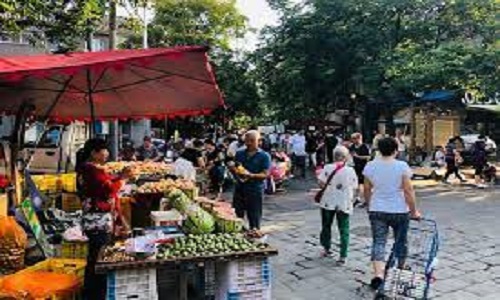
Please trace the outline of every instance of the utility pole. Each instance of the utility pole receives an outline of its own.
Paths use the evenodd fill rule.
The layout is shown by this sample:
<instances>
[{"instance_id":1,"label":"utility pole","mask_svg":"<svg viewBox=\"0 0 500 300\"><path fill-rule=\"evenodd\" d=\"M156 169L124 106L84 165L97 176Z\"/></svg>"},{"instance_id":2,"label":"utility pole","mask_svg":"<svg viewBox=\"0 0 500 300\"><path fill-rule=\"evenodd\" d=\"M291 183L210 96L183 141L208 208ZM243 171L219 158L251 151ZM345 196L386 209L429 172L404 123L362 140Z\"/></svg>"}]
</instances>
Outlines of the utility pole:
<instances>
[{"instance_id":1,"label":"utility pole","mask_svg":"<svg viewBox=\"0 0 500 300\"><path fill-rule=\"evenodd\" d=\"M116 30L117 26L117 5L116 0L109 0L110 9L109 12L109 50L117 50L117 34ZM111 160L116 160L118 156L119 148L119 125L118 120L112 120L109 127L110 147Z\"/></svg>"}]
</instances>

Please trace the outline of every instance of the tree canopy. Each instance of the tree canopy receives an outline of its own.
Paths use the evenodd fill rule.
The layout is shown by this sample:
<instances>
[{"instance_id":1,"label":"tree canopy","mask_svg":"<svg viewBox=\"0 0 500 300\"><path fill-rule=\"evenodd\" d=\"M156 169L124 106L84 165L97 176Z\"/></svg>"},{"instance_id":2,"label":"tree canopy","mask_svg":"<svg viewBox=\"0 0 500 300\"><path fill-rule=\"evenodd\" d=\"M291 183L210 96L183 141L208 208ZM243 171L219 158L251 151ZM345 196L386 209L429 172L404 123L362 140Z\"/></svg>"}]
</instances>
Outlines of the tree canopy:
<instances>
[{"instance_id":1,"label":"tree canopy","mask_svg":"<svg viewBox=\"0 0 500 300\"><path fill-rule=\"evenodd\" d=\"M490 90L498 85L498 70L495 64L498 59L498 51L494 46L495 36L495 0L371 0L309 0L297 5L285 0L269 0L270 4L281 13L281 25L264 29L262 44L255 54L255 61L266 101L281 112L281 118L293 116L300 118L326 113L336 108L352 108L353 94L374 98L387 98L407 95L424 90L440 88L449 89L467 89L472 88Z\"/></svg>"}]
</instances>

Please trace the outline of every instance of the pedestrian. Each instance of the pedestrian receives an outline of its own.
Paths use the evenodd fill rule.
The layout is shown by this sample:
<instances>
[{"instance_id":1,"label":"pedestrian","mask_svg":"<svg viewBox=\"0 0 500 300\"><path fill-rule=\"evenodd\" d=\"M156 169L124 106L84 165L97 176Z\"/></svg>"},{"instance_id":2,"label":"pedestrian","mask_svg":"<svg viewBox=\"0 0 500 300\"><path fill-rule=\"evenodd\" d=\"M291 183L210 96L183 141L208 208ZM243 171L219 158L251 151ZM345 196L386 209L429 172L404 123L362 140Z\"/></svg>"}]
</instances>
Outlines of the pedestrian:
<instances>
[{"instance_id":1,"label":"pedestrian","mask_svg":"<svg viewBox=\"0 0 500 300\"><path fill-rule=\"evenodd\" d=\"M358 184L358 180L354 169L346 165L347 160L349 156L349 150L345 147L339 146L333 150L334 164L327 164L318 177L319 183L322 188L327 186L319 204L321 212L322 227L320 235L320 241L323 248L322 257L331 256L331 228L333 222L336 216L338 229L340 236L340 257L337 262L339 264L345 264L348 255L350 223L350 215L353 210L354 193Z\"/></svg>"},{"instance_id":2,"label":"pedestrian","mask_svg":"<svg viewBox=\"0 0 500 300\"><path fill-rule=\"evenodd\" d=\"M488 163L487 159L486 144L486 139L484 135L479 135L478 140L474 143L473 154L473 164L475 172L474 174L475 179L475 183L478 188L485 188L484 179L484 171Z\"/></svg>"},{"instance_id":3,"label":"pedestrian","mask_svg":"<svg viewBox=\"0 0 500 300\"><path fill-rule=\"evenodd\" d=\"M398 143L398 155L397 157L398 159L403 161L407 161L407 145L406 138L403 132L399 129L397 129L396 132L395 138Z\"/></svg>"},{"instance_id":4,"label":"pedestrian","mask_svg":"<svg viewBox=\"0 0 500 300\"><path fill-rule=\"evenodd\" d=\"M325 139L326 147L326 151L327 163L332 163L334 162L333 157L333 151L335 148L339 143L339 141L333 129L330 129L327 133Z\"/></svg>"},{"instance_id":5,"label":"pedestrian","mask_svg":"<svg viewBox=\"0 0 500 300\"><path fill-rule=\"evenodd\" d=\"M351 135L352 143L350 150L351 156L353 157L354 169L356 173L358 180L358 191L354 206L362 204L363 195L363 191L364 179L363 171L366 165L371 158L370 150L368 146L363 141L363 137L361 133L355 133Z\"/></svg>"},{"instance_id":6,"label":"pedestrian","mask_svg":"<svg viewBox=\"0 0 500 300\"><path fill-rule=\"evenodd\" d=\"M372 142L372 154L375 158L376 157L379 155L378 144L379 140L386 137L385 128L383 128L378 131L375 132L375 135Z\"/></svg>"},{"instance_id":7,"label":"pedestrian","mask_svg":"<svg viewBox=\"0 0 500 300\"><path fill-rule=\"evenodd\" d=\"M301 178L306 178L306 161L307 157L306 146L306 140L303 129L299 131L299 132L292 136L290 141L292 154L292 166L293 170L292 173L295 174L299 170Z\"/></svg>"},{"instance_id":8,"label":"pedestrian","mask_svg":"<svg viewBox=\"0 0 500 300\"><path fill-rule=\"evenodd\" d=\"M394 235L394 251L399 267L403 269L407 250L407 237L410 218L420 218L420 214L417 208L414 190L411 181L412 173L408 163L396 159L398 145L396 139L390 138L381 138L378 142L378 150L381 156L367 164L363 173L365 177L364 186L365 199L368 207L373 239L371 257L374 273L370 286L376 291L383 284L384 272L385 272L386 246L389 228L392 228Z\"/></svg>"},{"instance_id":9,"label":"pedestrian","mask_svg":"<svg viewBox=\"0 0 500 300\"><path fill-rule=\"evenodd\" d=\"M323 168L326 160L326 146L324 138L321 136L319 136L316 150L315 154L316 158L316 168Z\"/></svg>"},{"instance_id":10,"label":"pedestrian","mask_svg":"<svg viewBox=\"0 0 500 300\"><path fill-rule=\"evenodd\" d=\"M315 155L318 144L317 143L317 137L315 133L309 132L306 137L306 150L309 162L309 164L310 168L314 168L317 164Z\"/></svg>"},{"instance_id":11,"label":"pedestrian","mask_svg":"<svg viewBox=\"0 0 500 300\"><path fill-rule=\"evenodd\" d=\"M271 163L271 159L268 153L261 150L258 146L260 138L259 132L255 130L250 130L245 135L245 142L246 148L238 151L235 157L235 165L231 169L237 179L236 185L234 193L233 204L237 217L242 218L247 217L249 224L250 233L257 237L262 235L260 229L262 214L262 205L264 194L264 182L267 178ZM241 166L245 172L238 171Z\"/></svg>"},{"instance_id":12,"label":"pedestrian","mask_svg":"<svg viewBox=\"0 0 500 300\"><path fill-rule=\"evenodd\" d=\"M448 179L451 174L455 174L456 178L457 178L463 183L467 181L461 176L461 175L459 171L459 164L461 163L462 159L460 154L452 145L448 144L446 147L445 154L445 158L446 166L447 170L443 179L443 183L448 183Z\"/></svg>"},{"instance_id":13,"label":"pedestrian","mask_svg":"<svg viewBox=\"0 0 500 300\"><path fill-rule=\"evenodd\" d=\"M206 153L206 169L208 173L210 184L210 189L215 196L216 199L218 199L222 193L223 186L225 177L225 171L223 163L225 159L223 152L217 147L213 140L207 139L204 144L205 149Z\"/></svg>"}]
</instances>

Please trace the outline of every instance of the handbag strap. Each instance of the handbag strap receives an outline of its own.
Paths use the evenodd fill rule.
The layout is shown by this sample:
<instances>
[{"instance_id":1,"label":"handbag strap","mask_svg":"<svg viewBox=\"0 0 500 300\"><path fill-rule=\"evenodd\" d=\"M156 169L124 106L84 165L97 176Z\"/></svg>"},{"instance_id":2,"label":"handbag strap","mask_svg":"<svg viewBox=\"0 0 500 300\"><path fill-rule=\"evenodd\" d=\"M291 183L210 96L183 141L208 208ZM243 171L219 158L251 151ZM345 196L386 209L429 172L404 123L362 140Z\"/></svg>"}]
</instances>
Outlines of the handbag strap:
<instances>
[{"instance_id":1,"label":"handbag strap","mask_svg":"<svg viewBox=\"0 0 500 300\"><path fill-rule=\"evenodd\" d=\"M340 164L342 165L337 165L337 166L329 176L326 182L324 187L323 187L322 191L325 191L328 186L331 182L336 173L342 169L345 165L346 164Z\"/></svg>"}]
</instances>

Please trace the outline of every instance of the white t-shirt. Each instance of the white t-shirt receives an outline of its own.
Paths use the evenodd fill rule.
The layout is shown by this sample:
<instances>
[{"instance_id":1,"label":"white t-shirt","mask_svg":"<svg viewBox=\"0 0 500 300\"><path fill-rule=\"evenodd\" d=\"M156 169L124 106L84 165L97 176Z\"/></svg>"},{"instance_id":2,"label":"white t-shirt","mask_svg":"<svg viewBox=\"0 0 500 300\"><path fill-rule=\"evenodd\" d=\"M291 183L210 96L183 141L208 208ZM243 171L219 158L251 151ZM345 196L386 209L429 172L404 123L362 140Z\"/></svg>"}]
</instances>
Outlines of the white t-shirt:
<instances>
[{"instance_id":1,"label":"white t-shirt","mask_svg":"<svg viewBox=\"0 0 500 300\"><path fill-rule=\"evenodd\" d=\"M233 157L235 156L238 149L239 142L238 141L234 141L229 144L227 152L228 156Z\"/></svg>"},{"instance_id":2,"label":"white t-shirt","mask_svg":"<svg viewBox=\"0 0 500 300\"><path fill-rule=\"evenodd\" d=\"M353 208L353 203L355 191L358 185L358 179L354 169L348 166L345 166L335 174L325 191L320 203L319 202L320 207L329 210L335 210L337 209L351 215ZM318 176L318 180L319 180L325 183L330 175L337 167L337 164L327 164Z\"/></svg>"},{"instance_id":3,"label":"white t-shirt","mask_svg":"<svg viewBox=\"0 0 500 300\"><path fill-rule=\"evenodd\" d=\"M403 136L397 137L396 136L396 140L398 143L398 151L401 152L405 152L406 150L406 140L405 136L401 135Z\"/></svg>"},{"instance_id":4,"label":"white t-shirt","mask_svg":"<svg viewBox=\"0 0 500 300\"><path fill-rule=\"evenodd\" d=\"M272 146L273 145L274 145L278 143L278 139L277 134L273 133L269 134L269 140Z\"/></svg>"},{"instance_id":5,"label":"white t-shirt","mask_svg":"<svg viewBox=\"0 0 500 300\"><path fill-rule=\"evenodd\" d=\"M407 213L409 210L405 200L403 188L403 177L405 176L412 177L412 172L408 164L405 162L397 160L384 160L381 158L377 158L367 164L363 172L364 176L369 179L373 186L372 195L370 202L370 206L369 211L374 212L399 213Z\"/></svg>"},{"instance_id":6,"label":"white t-shirt","mask_svg":"<svg viewBox=\"0 0 500 300\"><path fill-rule=\"evenodd\" d=\"M291 149L292 153L296 155L297 156L305 156L307 155L306 150L306 139L304 135L295 134L291 139L290 141Z\"/></svg>"},{"instance_id":7,"label":"white t-shirt","mask_svg":"<svg viewBox=\"0 0 500 300\"><path fill-rule=\"evenodd\" d=\"M174 175L182 177L189 180L196 181L196 170L191 162L181 157L180 157L175 161L174 166Z\"/></svg>"}]
</instances>

